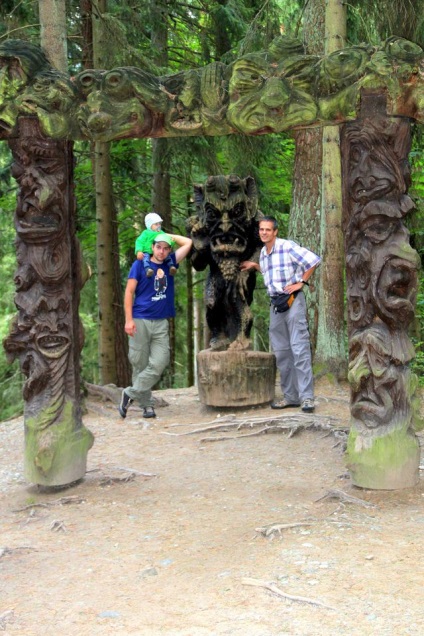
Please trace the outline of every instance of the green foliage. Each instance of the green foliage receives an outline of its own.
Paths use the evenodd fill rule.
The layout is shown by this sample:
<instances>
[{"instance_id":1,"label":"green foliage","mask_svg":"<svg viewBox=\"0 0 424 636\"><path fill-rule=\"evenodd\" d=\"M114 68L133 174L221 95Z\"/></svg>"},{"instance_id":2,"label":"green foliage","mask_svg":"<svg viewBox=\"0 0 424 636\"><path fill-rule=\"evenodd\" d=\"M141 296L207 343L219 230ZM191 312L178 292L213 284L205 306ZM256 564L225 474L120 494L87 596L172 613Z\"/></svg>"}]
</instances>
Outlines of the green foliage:
<instances>
[{"instance_id":1,"label":"green foliage","mask_svg":"<svg viewBox=\"0 0 424 636\"><path fill-rule=\"evenodd\" d=\"M0 281L0 343L8 336L11 323L16 313L14 302L14 289L13 278L16 267L16 259L14 251L14 245L15 233L13 221L13 216L16 203L16 186L10 175L11 157L6 144L0 143L0 270L2 274ZM22 413L23 408L22 391L23 377L20 370L18 361L8 364L3 346L0 347L0 421L13 417Z\"/></svg>"}]
</instances>

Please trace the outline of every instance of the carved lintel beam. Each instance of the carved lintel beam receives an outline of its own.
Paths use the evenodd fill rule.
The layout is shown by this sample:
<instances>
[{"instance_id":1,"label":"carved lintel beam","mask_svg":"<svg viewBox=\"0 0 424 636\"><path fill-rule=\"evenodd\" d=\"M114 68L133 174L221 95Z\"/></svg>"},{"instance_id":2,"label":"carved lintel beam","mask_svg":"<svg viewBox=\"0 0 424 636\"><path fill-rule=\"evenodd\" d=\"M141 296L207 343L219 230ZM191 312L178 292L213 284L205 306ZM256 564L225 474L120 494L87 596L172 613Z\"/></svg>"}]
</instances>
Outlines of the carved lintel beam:
<instances>
[{"instance_id":1,"label":"carved lintel beam","mask_svg":"<svg viewBox=\"0 0 424 636\"><path fill-rule=\"evenodd\" d=\"M377 46L363 44L342 49L322 58L305 54L302 42L296 39L280 36L273 41L267 50L246 54L228 65L216 61L204 67L159 77L136 67L120 67L109 70L85 70L71 78L51 67L42 50L30 43L19 40L7 40L0 44L0 138L4 138L12 132L20 115L37 115L44 134L54 138L83 139L102 141L139 137L176 137L237 134L258 135L306 127L340 124L358 118L363 92L386 94L388 114L424 121L424 51L415 43L393 36Z\"/></svg>"}]
</instances>

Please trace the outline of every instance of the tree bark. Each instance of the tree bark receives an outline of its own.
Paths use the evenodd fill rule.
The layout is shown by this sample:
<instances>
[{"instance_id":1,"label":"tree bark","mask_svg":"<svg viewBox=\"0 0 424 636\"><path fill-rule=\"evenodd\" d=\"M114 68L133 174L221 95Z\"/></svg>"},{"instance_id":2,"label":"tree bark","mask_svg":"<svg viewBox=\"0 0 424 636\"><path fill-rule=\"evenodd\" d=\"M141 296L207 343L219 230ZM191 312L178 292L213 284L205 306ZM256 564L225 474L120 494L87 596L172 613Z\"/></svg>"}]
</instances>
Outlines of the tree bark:
<instances>
[{"instance_id":1,"label":"tree bark","mask_svg":"<svg viewBox=\"0 0 424 636\"><path fill-rule=\"evenodd\" d=\"M322 257L319 294L320 302L320 309L315 357L315 370L333 374L338 379L346 379L347 369L344 330L344 295L343 276L344 268L342 224L342 186L339 126L325 126L322 130L322 146L323 150L322 177L321 229L320 233L321 241L320 253ZM325 53L328 55L343 47L346 39L346 9L341 0L327 0L325 16Z\"/></svg>"},{"instance_id":2,"label":"tree bark","mask_svg":"<svg viewBox=\"0 0 424 636\"><path fill-rule=\"evenodd\" d=\"M68 73L67 47L66 32L67 34L66 21L66 4L65 0L38 0L40 27L40 32L41 46L46 53L52 65L57 69L65 73Z\"/></svg>"},{"instance_id":3,"label":"tree bark","mask_svg":"<svg viewBox=\"0 0 424 636\"><path fill-rule=\"evenodd\" d=\"M104 384L114 383L120 386L128 386L131 378L131 370L128 358L128 344L124 329L124 316L120 275L118 234L117 229L117 216L113 198L113 189L110 162L110 144L106 142L94 142L94 161L93 172L96 196L97 248L97 283L99 314L99 362L100 382ZM107 11L107 0L101 0L93 10L92 18L93 36L93 62L95 68L102 68L103 48L107 46L100 23L102 14Z\"/></svg>"},{"instance_id":4,"label":"tree bark","mask_svg":"<svg viewBox=\"0 0 424 636\"><path fill-rule=\"evenodd\" d=\"M293 177L293 193L289 224L289 237L315 252L320 253L321 182L322 160L322 132L320 128L309 128L294 132L294 137L296 148ZM304 19L304 38L309 54L321 55L323 51L323 45L325 29L324 22L325 9L323 0L315 0L306 4ZM320 305L319 290L319 284L322 268L318 268L313 277L307 295L308 315L312 352L316 349Z\"/></svg>"}]
</instances>

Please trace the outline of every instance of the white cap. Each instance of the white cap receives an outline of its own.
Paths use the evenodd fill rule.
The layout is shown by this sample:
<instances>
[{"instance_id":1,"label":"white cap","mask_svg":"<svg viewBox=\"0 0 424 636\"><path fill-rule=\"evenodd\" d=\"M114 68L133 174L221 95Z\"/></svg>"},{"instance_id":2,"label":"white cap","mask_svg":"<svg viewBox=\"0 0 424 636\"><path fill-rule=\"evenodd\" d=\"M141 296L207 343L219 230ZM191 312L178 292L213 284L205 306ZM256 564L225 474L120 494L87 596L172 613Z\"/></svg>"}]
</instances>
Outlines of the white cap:
<instances>
[{"instance_id":1,"label":"white cap","mask_svg":"<svg viewBox=\"0 0 424 636\"><path fill-rule=\"evenodd\" d=\"M145 218L145 224L147 229L150 229L153 224L162 222L164 220L156 213L152 212L152 213L147 214Z\"/></svg>"}]
</instances>

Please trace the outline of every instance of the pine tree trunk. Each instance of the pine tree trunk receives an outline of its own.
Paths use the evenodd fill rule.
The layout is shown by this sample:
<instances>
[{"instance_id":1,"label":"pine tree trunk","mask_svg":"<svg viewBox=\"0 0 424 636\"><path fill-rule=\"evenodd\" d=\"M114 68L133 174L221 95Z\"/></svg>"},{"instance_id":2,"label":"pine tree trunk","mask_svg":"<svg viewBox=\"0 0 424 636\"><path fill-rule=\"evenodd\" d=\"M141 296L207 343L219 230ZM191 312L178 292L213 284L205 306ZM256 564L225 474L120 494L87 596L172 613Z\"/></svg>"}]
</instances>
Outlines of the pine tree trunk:
<instances>
[{"instance_id":1,"label":"pine tree trunk","mask_svg":"<svg viewBox=\"0 0 424 636\"><path fill-rule=\"evenodd\" d=\"M99 314L99 363L100 383L105 384L115 383L119 386L128 386L131 378L131 370L128 358L128 345L124 330L124 316L119 264L119 250L117 228L117 217L113 199L113 189L110 162L110 144L106 142L94 142L94 163L93 170L96 195L97 247L97 283ZM95 68L102 68L103 47L107 46L101 26L101 14L107 11L107 0L101 0L97 6L97 13L93 13L93 62Z\"/></svg>"},{"instance_id":2,"label":"pine tree trunk","mask_svg":"<svg viewBox=\"0 0 424 636\"><path fill-rule=\"evenodd\" d=\"M117 383L115 347L115 337L116 329L114 321L113 303L114 299L114 277L112 257L112 249L113 241L112 237L113 215L112 195L110 187L110 168L109 143L97 142L94 145L94 177L96 193L97 253L97 282L99 315L99 371L101 384Z\"/></svg>"},{"instance_id":3,"label":"pine tree trunk","mask_svg":"<svg viewBox=\"0 0 424 636\"><path fill-rule=\"evenodd\" d=\"M153 172L152 195L152 209L163 217L163 226L166 231L172 232L171 188L170 183L170 168L169 143L167 139L153 139L152 144L152 164ZM166 68L168 64L168 40L167 17L168 10L167 3L163 0L151 1L152 30L151 41L153 55L156 63L162 68ZM163 377L163 382L172 387L175 371L175 328L174 321L170 323L170 336L171 358L169 368Z\"/></svg>"},{"instance_id":4,"label":"pine tree trunk","mask_svg":"<svg viewBox=\"0 0 424 636\"><path fill-rule=\"evenodd\" d=\"M339 380L347 377L347 363L344 333L344 288L343 284L344 256L342 226L342 186L339 126L325 126L322 131L322 145L323 149L322 180L321 247L320 251L322 259L320 278L320 309L317 344L315 355L315 369L321 367L322 372L333 374ZM343 47L346 39L346 9L340 0L327 0L325 18L325 53L329 54Z\"/></svg>"},{"instance_id":5,"label":"pine tree trunk","mask_svg":"<svg viewBox=\"0 0 424 636\"><path fill-rule=\"evenodd\" d=\"M40 25L40 33L41 45L53 66L64 73L68 73L67 47L66 32L66 4L65 0L39 0L38 2Z\"/></svg>"},{"instance_id":6,"label":"pine tree trunk","mask_svg":"<svg viewBox=\"0 0 424 636\"><path fill-rule=\"evenodd\" d=\"M321 249L320 242L321 188L322 153L322 133L320 128L307 128L294 133L296 148L293 181L293 198L290 212L289 229L289 237L304 246L319 254ZM304 39L307 44L308 54L322 55L323 51L323 43L325 30L324 23L325 9L324 0L315 0L306 5L304 16ZM307 294L308 314L312 352L316 347L319 317L319 293L320 267L314 274Z\"/></svg>"}]
</instances>

